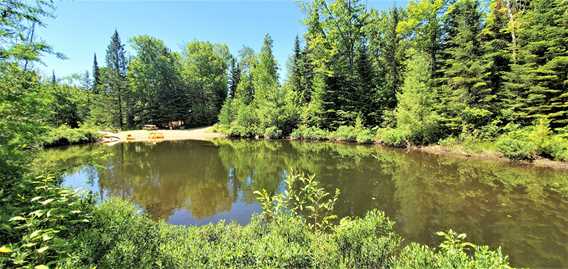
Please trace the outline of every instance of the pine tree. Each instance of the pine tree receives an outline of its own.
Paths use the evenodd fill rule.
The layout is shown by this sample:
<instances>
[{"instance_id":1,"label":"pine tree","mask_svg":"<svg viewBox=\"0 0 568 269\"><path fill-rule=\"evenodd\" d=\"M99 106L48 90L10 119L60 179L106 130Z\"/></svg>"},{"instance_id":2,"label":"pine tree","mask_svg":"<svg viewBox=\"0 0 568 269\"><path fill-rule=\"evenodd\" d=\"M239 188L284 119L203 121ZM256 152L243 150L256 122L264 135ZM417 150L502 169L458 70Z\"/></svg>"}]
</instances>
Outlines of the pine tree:
<instances>
[{"instance_id":1,"label":"pine tree","mask_svg":"<svg viewBox=\"0 0 568 269\"><path fill-rule=\"evenodd\" d=\"M373 83L373 76L372 67L369 58L366 40L361 40L358 46L356 57L357 68L356 72L357 82L357 90L356 88L355 96L357 103L355 110L362 116L365 124L371 126L376 126L379 121L379 116L376 110L377 105L375 101L375 90L376 88Z\"/></svg>"},{"instance_id":2,"label":"pine tree","mask_svg":"<svg viewBox=\"0 0 568 269\"><path fill-rule=\"evenodd\" d=\"M107 88L114 101L113 113L116 126L120 128L124 128L124 102L126 101L125 94L127 90L126 87L126 82L127 66L124 46L121 42L118 32L115 30L111 38L111 42L107 48L106 57L107 70L106 75ZM131 113L128 113L128 120L130 123ZM129 111L132 106L128 106Z\"/></svg>"},{"instance_id":3,"label":"pine tree","mask_svg":"<svg viewBox=\"0 0 568 269\"><path fill-rule=\"evenodd\" d=\"M447 88L442 91L444 102L447 127L453 133L461 132L463 128L478 127L487 123L491 117L490 105L494 98L483 77L485 71L482 59L483 52L481 48L479 36L481 29L481 17L478 0L459 0L450 7L446 19L446 29L448 36L447 44L444 50L444 67L442 71L443 77L439 80L443 82L442 88Z\"/></svg>"},{"instance_id":4,"label":"pine tree","mask_svg":"<svg viewBox=\"0 0 568 269\"><path fill-rule=\"evenodd\" d=\"M511 71L507 75L507 87L512 97L511 108L519 122L529 124L540 118L548 118L551 122L551 128L561 128L568 125L568 89L567 85L568 55L568 19L566 15L568 11L568 2L561 0L536 0L531 2L520 18L520 26L517 33L517 47L518 51L517 60L511 67Z\"/></svg>"},{"instance_id":5,"label":"pine tree","mask_svg":"<svg viewBox=\"0 0 568 269\"><path fill-rule=\"evenodd\" d=\"M230 99L234 98L237 90L238 85L240 81L241 74L241 70L240 65L234 57L231 57L229 78L228 97Z\"/></svg>"},{"instance_id":6,"label":"pine tree","mask_svg":"<svg viewBox=\"0 0 568 269\"><path fill-rule=\"evenodd\" d=\"M99 92L99 86L101 82L100 72L97 60L96 53L95 53L93 57L93 66L92 75L93 73L92 91L93 93L98 94Z\"/></svg>"},{"instance_id":7,"label":"pine tree","mask_svg":"<svg viewBox=\"0 0 568 269\"><path fill-rule=\"evenodd\" d=\"M505 74L510 71L511 55L510 57L511 37L508 30L508 22L506 0L493 0L490 5L490 10L483 30L480 35L482 44L484 68L485 72L484 76L484 80L488 87L491 91L489 95L492 96L490 106L490 110L498 113L507 115L509 113L502 111L505 103L509 96L504 88ZM507 120L508 116L504 116L499 120Z\"/></svg>"},{"instance_id":8,"label":"pine tree","mask_svg":"<svg viewBox=\"0 0 568 269\"><path fill-rule=\"evenodd\" d=\"M257 116L261 121L261 128L265 128L277 125L276 120L278 116L276 113L279 94L279 90L277 68L277 64L272 51L273 42L269 34L266 33L263 44L258 57L258 64L253 68L252 73L253 83L255 91L254 96L254 104L257 111Z\"/></svg>"},{"instance_id":9,"label":"pine tree","mask_svg":"<svg viewBox=\"0 0 568 269\"><path fill-rule=\"evenodd\" d=\"M302 57L302 49L300 43L299 36L295 36L293 52L291 60L291 67L289 80L294 90L298 92L301 96L301 100L304 101L306 100L306 96L305 89L306 89L302 83L304 79L302 78L304 65Z\"/></svg>"},{"instance_id":10,"label":"pine tree","mask_svg":"<svg viewBox=\"0 0 568 269\"><path fill-rule=\"evenodd\" d=\"M57 80L54 70L52 71L51 84L53 85L57 85Z\"/></svg>"}]
</instances>

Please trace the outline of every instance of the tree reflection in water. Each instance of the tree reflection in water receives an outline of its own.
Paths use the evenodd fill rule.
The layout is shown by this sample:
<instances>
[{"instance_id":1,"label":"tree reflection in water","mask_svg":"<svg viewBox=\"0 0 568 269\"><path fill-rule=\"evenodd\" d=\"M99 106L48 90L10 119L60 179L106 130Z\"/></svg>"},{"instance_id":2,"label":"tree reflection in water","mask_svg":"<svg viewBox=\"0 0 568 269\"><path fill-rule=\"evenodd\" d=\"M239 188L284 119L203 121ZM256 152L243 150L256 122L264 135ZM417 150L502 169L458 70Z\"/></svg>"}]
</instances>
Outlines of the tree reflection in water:
<instances>
[{"instance_id":1,"label":"tree reflection in water","mask_svg":"<svg viewBox=\"0 0 568 269\"><path fill-rule=\"evenodd\" d=\"M314 174L328 190L341 189L341 195L336 207L338 216L360 216L372 208L379 208L396 221L398 230L410 241L416 241L433 245L439 242L434 232L451 228L468 234L468 239L474 242L502 247L516 265L539 267L568 267L568 193L568 172L522 167L491 161L466 160L367 146L277 141L233 141L221 140L215 142L183 141L154 144L121 144L111 148L111 155L98 170L98 184L92 188L104 197L119 196L133 201L155 219L162 219L178 224L203 224L224 219L246 224L253 213L260 210L255 201L254 191L264 189L274 194L284 189L287 170L291 168ZM69 184L82 178L76 174L67 176Z\"/></svg>"}]
</instances>

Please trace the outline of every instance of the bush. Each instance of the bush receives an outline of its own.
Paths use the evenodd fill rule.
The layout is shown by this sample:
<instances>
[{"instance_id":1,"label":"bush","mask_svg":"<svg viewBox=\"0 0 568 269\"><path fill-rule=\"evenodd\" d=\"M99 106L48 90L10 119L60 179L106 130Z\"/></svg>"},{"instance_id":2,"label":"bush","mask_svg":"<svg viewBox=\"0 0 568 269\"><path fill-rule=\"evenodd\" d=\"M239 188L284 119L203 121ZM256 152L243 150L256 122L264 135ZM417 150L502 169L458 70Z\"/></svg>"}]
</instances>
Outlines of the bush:
<instances>
[{"instance_id":1,"label":"bush","mask_svg":"<svg viewBox=\"0 0 568 269\"><path fill-rule=\"evenodd\" d=\"M535 158L537 150L537 146L532 142L528 140L525 132L521 131L516 131L500 136L496 142L497 149L506 157L512 160L531 160Z\"/></svg>"},{"instance_id":2,"label":"bush","mask_svg":"<svg viewBox=\"0 0 568 269\"><path fill-rule=\"evenodd\" d=\"M256 215L248 225L242 226L235 223L228 224L223 222L197 227L183 227L161 223L155 223L146 216L140 215L134 206L120 200L111 200L98 207L94 214L93 227L76 236L71 243L74 251L66 261L59 263L64 268L167 268L389 268L447 268L507 268L507 258L498 251L492 251L485 247L478 247L454 238L446 239L438 251L424 245L412 244L401 250L401 237L392 230L394 224L381 212L375 210L368 212L364 218L344 219L334 228L328 232L310 229L301 217L278 213L270 222ZM467 248L473 249L473 256L465 255Z\"/></svg>"},{"instance_id":3,"label":"bush","mask_svg":"<svg viewBox=\"0 0 568 269\"><path fill-rule=\"evenodd\" d=\"M353 220L348 218L342 219L339 225L335 228L333 237L338 247L339 255L343 266L347 268L384 268L388 267L390 260L398 249L401 242L401 237L393 232L394 222L390 221L382 212L375 210L371 210L364 218Z\"/></svg>"},{"instance_id":4,"label":"bush","mask_svg":"<svg viewBox=\"0 0 568 269\"><path fill-rule=\"evenodd\" d=\"M329 132L325 130L317 128L318 127L311 127L301 126L296 129L292 131L291 135L290 135L292 139L305 140L325 140L329 139Z\"/></svg>"},{"instance_id":5,"label":"bush","mask_svg":"<svg viewBox=\"0 0 568 269\"><path fill-rule=\"evenodd\" d=\"M409 145L409 133L405 131L400 129L384 128L385 129L380 129L377 134L378 141L386 145L396 147L403 148Z\"/></svg>"},{"instance_id":6,"label":"bush","mask_svg":"<svg viewBox=\"0 0 568 269\"><path fill-rule=\"evenodd\" d=\"M74 235L86 227L91 219L91 200L83 199L73 191L57 186L57 180L53 177L29 177L17 178L17 184L12 184L3 180L0 185L0 201L2 205L0 212L0 263L0 268L31 268L36 265L45 265L49 266L53 263L61 260L73 250L67 243Z\"/></svg>"},{"instance_id":7,"label":"bush","mask_svg":"<svg viewBox=\"0 0 568 269\"><path fill-rule=\"evenodd\" d=\"M266 128L264 132L264 138L267 139L278 139L282 137L282 130L281 130L274 126L273 126Z\"/></svg>"},{"instance_id":8,"label":"bush","mask_svg":"<svg viewBox=\"0 0 568 269\"><path fill-rule=\"evenodd\" d=\"M369 144L373 143L374 139L374 135L372 130L368 129L367 129L358 130L358 131L356 135L356 142L362 144Z\"/></svg>"},{"instance_id":9,"label":"bush","mask_svg":"<svg viewBox=\"0 0 568 269\"><path fill-rule=\"evenodd\" d=\"M500 268L504 269L508 268L512 268L508 263L508 258L501 253L500 248L496 251L489 250L487 246L478 246L464 241L466 234L458 234L450 230L451 231L437 233L445 238L437 250L420 244L412 243L402 249L399 255L394 259L392 268L400 269L407 268L431 268L435 269L450 268Z\"/></svg>"},{"instance_id":10,"label":"bush","mask_svg":"<svg viewBox=\"0 0 568 269\"><path fill-rule=\"evenodd\" d=\"M333 140L337 141L356 142L357 135L357 131L355 127L349 126L340 126L338 129L330 134L330 138Z\"/></svg>"},{"instance_id":11,"label":"bush","mask_svg":"<svg viewBox=\"0 0 568 269\"><path fill-rule=\"evenodd\" d=\"M554 135L548 126L548 121L544 120L540 120L535 126L531 126L520 129L513 130L499 137L496 142L497 149L507 158L515 160L531 160L538 156L563 161L568 160L568 141L560 134Z\"/></svg>"},{"instance_id":12,"label":"bush","mask_svg":"<svg viewBox=\"0 0 568 269\"><path fill-rule=\"evenodd\" d=\"M45 147L50 147L76 144L95 143L100 137L100 136L95 128L87 126L82 126L79 128L71 128L66 125L62 125L58 127L51 129L47 134L42 140Z\"/></svg>"}]
</instances>

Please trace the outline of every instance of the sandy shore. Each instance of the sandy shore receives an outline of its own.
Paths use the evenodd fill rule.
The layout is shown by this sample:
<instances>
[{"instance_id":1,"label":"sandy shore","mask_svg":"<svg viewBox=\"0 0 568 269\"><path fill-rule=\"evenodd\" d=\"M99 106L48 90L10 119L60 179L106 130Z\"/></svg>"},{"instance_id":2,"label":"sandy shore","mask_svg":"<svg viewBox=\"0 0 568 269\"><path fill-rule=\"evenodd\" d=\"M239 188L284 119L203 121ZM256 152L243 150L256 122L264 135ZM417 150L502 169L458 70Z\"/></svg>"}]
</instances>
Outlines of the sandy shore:
<instances>
[{"instance_id":1,"label":"sandy shore","mask_svg":"<svg viewBox=\"0 0 568 269\"><path fill-rule=\"evenodd\" d=\"M104 134L110 137L118 138L118 141L114 142L151 142L160 141L183 140L199 140L208 141L212 140L216 138L220 138L225 137L219 133L215 133L210 129L213 127L204 127L202 128L197 128L185 130L158 130L154 131L140 130L136 130L124 131L116 133L106 133ZM157 139L152 139L152 136L157 137Z\"/></svg>"}]
</instances>

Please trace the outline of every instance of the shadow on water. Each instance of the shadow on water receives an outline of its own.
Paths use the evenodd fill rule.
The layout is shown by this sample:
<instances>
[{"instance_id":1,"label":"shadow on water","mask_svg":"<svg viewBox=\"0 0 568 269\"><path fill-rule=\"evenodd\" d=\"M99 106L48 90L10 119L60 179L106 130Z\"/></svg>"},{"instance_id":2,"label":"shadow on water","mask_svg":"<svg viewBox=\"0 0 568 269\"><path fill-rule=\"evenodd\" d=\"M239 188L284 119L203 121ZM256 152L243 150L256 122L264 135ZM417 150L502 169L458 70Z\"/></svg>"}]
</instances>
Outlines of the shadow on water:
<instances>
[{"instance_id":1,"label":"shadow on water","mask_svg":"<svg viewBox=\"0 0 568 269\"><path fill-rule=\"evenodd\" d=\"M71 169L65 175L63 185L93 191L101 201L113 195L131 200L156 220L163 219L173 224L199 225L226 220L246 224L252 215L261 210L252 192L263 189L275 194L285 188L285 175L290 168L315 174L328 190L339 188L342 192L336 207L338 216L361 216L373 208L379 208L397 222L397 229L407 240L436 245L440 242L434 233L441 230L453 229L467 234L470 241L495 247L502 246L503 252L509 255L514 265L537 267L568 267L568 172L545 169L518 167L512 165L487 161L456 159L416 152L407 152L370 146L274 141L232 141L221 140L214 142L182 141L153 144L120 144L110 148L101 146L79 147L48 151L41 157L45 166L59 166Z\"/></svg>"}]
</instances>

